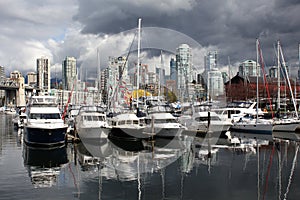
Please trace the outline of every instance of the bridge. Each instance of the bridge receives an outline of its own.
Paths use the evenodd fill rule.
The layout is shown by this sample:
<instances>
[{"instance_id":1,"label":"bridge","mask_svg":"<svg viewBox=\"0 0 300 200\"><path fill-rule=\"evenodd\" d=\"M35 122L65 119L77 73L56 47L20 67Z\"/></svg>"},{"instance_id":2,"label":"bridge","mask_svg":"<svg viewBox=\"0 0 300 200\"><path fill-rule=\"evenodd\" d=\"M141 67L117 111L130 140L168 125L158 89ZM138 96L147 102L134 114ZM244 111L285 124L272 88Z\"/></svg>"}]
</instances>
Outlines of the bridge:
<instances>
[{"instance_id":1,"label":"bridge","mask_svg":"<svg viewBox=\"0 0 300 200\"><path fill-rule=\"evenodd\" d=\"M15 79L9 79L1 80L0 83L0 90L4 90L5 92L4 106L14 107L25 106L25 88L24 79L22 76L21 78Z\"/></svg>"}]
</instances>

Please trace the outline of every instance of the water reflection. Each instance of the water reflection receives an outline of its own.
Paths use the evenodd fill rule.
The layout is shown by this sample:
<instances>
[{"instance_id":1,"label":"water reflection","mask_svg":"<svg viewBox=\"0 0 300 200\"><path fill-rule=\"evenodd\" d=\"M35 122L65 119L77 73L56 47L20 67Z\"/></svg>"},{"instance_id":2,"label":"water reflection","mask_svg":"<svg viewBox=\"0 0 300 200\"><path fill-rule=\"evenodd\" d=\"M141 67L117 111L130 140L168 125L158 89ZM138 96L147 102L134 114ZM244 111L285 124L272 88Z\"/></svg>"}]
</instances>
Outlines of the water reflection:
<instances>
[{"instance_id":1,"label":"water reflection","mask_svg":"<svg viewBox=\"0 0 300 200\"><path fill-rule=\"evenodd\" d=\"M257 135L251 137L240 134L237 142L232 142L232 139L208 138L201 138L183 135L174 140L160 138L152 142L144 140L140 143L129 143L122 141L115 142L109 139L85 140L77 144L69 144L65 147L52 149L35 149L22 143L22 132L18 133L8 126L13 126L6 118L0 115L1 120L0 160L1 183L4 183L0 190L1 195L7 193L6 197L13 196L28 199L38 199L42 195L52 199L183 199L299 199L298 187L300 183L298 154L299 150L299 144L297 140L284 140L286 135L268 140L261 138ZM33 187L38 188L44 188L32 190ZM289 137L294 133L288 133Z\"/></svg>"},{"instance_id":2,"label":"water reflection","mask_svg":"<svg viewBox=\"0 0 300 200\"><path fill-rule=\"evenodd\" d=\"M51 187L55 185L59 176L61 168L64 164L68 163L67 152L65 146L53 148L49 149L50 148L36 148L28 146L25 143L23 146L23 154L24 166L27 168L29 177L30 177L31 181L35 188L47 187Z\"/></svg>"},{"instance_id":3,"label":"water reflection","mask_svg":"<svg viewBox=\"0 0 300 200\"><path fill-rule=\"evenodd\" d=\"M243 136L239 138L240 143L233 144L228 141L222 141L218 138L200 138L187 136L183 136L174 140L162 139L158 139L154 141L143 141L143 147L141 151L129 150L119 143L112 143L109 139L100 147L95 142L83 142L77 146L78 157L82 157L81 166L86 170L90 169L96 171L99 179L99 197L103 191L103 177L106 181L113 180L120 182L136 182L137 199L140 199L145 188L152 184L153 181L157 183L156 176L159 175L161 181L156 185L161 187L161 194L152 194L149 196L160 198L167 198L168 194L167 192L168 178L166 172L173 174L171 179L175 179L180 185L177 196L181 199L190 198L196 198L199 193L206 193L201 189L194 192L190 190L190 184L194 182L200 184L202 188L209 188L210 193L204 195L204 199L220 199L222 195L229 195L229 197L236 195L240 196L249 195L244 199L274 199L274 197L281 199L289 197L290 190L293 190L293 181L297 164L297 156L299 148L299 143L292 141L279 139L265 140L265 137L259 138L256 137L250 138ZM212 187L217 189L218 193L211 193ZM295 192L292 192L291 197L295 197ZM215 143L208 142L214 140L219 142ZM174 170L171 166L179 166ZM203 180L200 183L198 179Z\"/></svg>"}]
</instances>

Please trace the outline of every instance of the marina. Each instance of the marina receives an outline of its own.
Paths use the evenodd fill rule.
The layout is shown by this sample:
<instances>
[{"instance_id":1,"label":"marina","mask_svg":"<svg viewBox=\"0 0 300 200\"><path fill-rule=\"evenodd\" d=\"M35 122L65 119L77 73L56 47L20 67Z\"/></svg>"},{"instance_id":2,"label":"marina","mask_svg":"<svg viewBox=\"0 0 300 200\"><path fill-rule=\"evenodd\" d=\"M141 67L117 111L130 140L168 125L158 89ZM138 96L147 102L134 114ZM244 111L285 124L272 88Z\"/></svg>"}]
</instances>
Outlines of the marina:
<instances>
[{"instance_id":1,"label":"marina","mask_svg":"<svg viewBox=\"0 0 300 200\"><path fill-rule=\"evenodd\" d=\"M230 142L226 139L205 138L181 134L177 139L158 138L153 142L140 142L141 148L137 149L131 147L138 144L124 141L114 143L106 138L90 140L84 140L74 143L70 141L63 146L51 148L37 148L26 144L23 139L24 133L22 129L15 130L12 120L13 115L0 114L0 136L1 140L0 163L1 182L0 199L121 199L197 199L201 198L206 199L242 199L297 199L300 191L296 189L300 183L298 161L299 142L279 139L265 140L259 139L259 134L252 137L239 137L240 144Z\"/></svg>"}]
</instances>

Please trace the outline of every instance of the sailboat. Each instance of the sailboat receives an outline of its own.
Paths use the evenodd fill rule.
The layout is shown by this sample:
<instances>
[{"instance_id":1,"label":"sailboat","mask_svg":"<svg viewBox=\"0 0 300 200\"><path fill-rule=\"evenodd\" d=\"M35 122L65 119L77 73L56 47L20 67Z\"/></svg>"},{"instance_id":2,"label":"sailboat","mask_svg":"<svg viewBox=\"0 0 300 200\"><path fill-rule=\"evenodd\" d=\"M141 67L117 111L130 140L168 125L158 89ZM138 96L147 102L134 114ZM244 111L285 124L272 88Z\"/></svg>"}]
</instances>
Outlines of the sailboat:
<instances>
[{"instance_id":1,"label":"sailboat","mask_svg":"<svg viewBox=\"0 0 300 200\"><path fill-rule=\"evenodd\" d=\"M262 139L266 139L268 140L272 139L272 135L273 125L272 121L267 119L259 118L258 111L258 106L256 106L256 116L252 115L251 116L251 117L246 120L243 118L237 122L234 122L230 129L230 130L234 135L239 137L244 136L254 137ZM258 81L258 60L259 46L259 42L257 39L256 44L257 55L256 70L256 83L257 105L259 105Z\"/></svg>"},{"instance_id":2,"label":"sailboat","mask_svg":"<svg viewBox=\"0 0 300 200\"><path fill-rule=\"evenodd\" d=\"M296 128L299 126L300 122L296 108L296 105L289 78L288 73L286 68L282 50L281 47L279 40L277 43L277 50L278 78L278 97L277 108L280 109L280 67L281 65L279 56L281 56L283 67L285 77L288 84L295 111L295 118L287 117L282 118L278 118L274 120L273 136L278 138L287 139L299 140L299 139L295 133Z\"/></svg>"}]
</instances>

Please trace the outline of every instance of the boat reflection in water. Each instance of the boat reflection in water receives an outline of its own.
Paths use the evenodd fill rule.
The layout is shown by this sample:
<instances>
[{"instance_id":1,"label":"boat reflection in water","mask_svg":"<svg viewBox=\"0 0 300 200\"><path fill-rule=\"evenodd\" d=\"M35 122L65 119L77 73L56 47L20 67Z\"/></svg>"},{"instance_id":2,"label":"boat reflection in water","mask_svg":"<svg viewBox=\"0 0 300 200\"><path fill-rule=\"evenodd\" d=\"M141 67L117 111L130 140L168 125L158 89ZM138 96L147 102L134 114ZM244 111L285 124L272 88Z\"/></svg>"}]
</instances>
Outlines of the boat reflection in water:
<instances>
[{"instance_id":1,"label":"boat reflection in water","mask_svg":"<svg viewBox=\"0 0 300 200\"><path fill-rule=\"evenodd\" d=\"M278 139L265 140L263 136L256 135L256 138L250 138L241 134L239 139L240 143L230 143L228 139L221 143L219 138L200 138L183 135L177 139L168 139L158 138L153 141L144 140L142 149L138 150L127 148L120 140L117 144L107 140L105 144L98 142L84 141L77 146L78 159L84 173L80 178L88 176L90 181L89 190L80 191L94 199L97 194L99 199L103 196L108 196L112 199L123 199L127 197L134 199L163 199L168 198L189 199L196 199L201 195L206 199L231 199L235 196L248 196L248 199L275 199L292 198L298 195L295 190L297 158L299 147L298 142ZM130 188L132 191L129 196L123 192L115 192ZM90 195L91 186L99 192ZM200 186L195 191L194 185ZM248 191L241 192L245 187ZM112 191L111 186L116 189Z\"/></svg>"},{"instance_id":2,"label":"boat reflection in water","mask_svg":"<svg viewBox=\"0 0 300 200\"><path fill-rule=\"evenodd\" d=\"M23 154L24 166L27 168L30 179L35 188L51 187L56 185L58 179L60 174L60 171L64 164L68 163L67 153L66 146L57 147L53 148L36 148L28 146L24 143Z\"/></svg>"}]
</instances>

